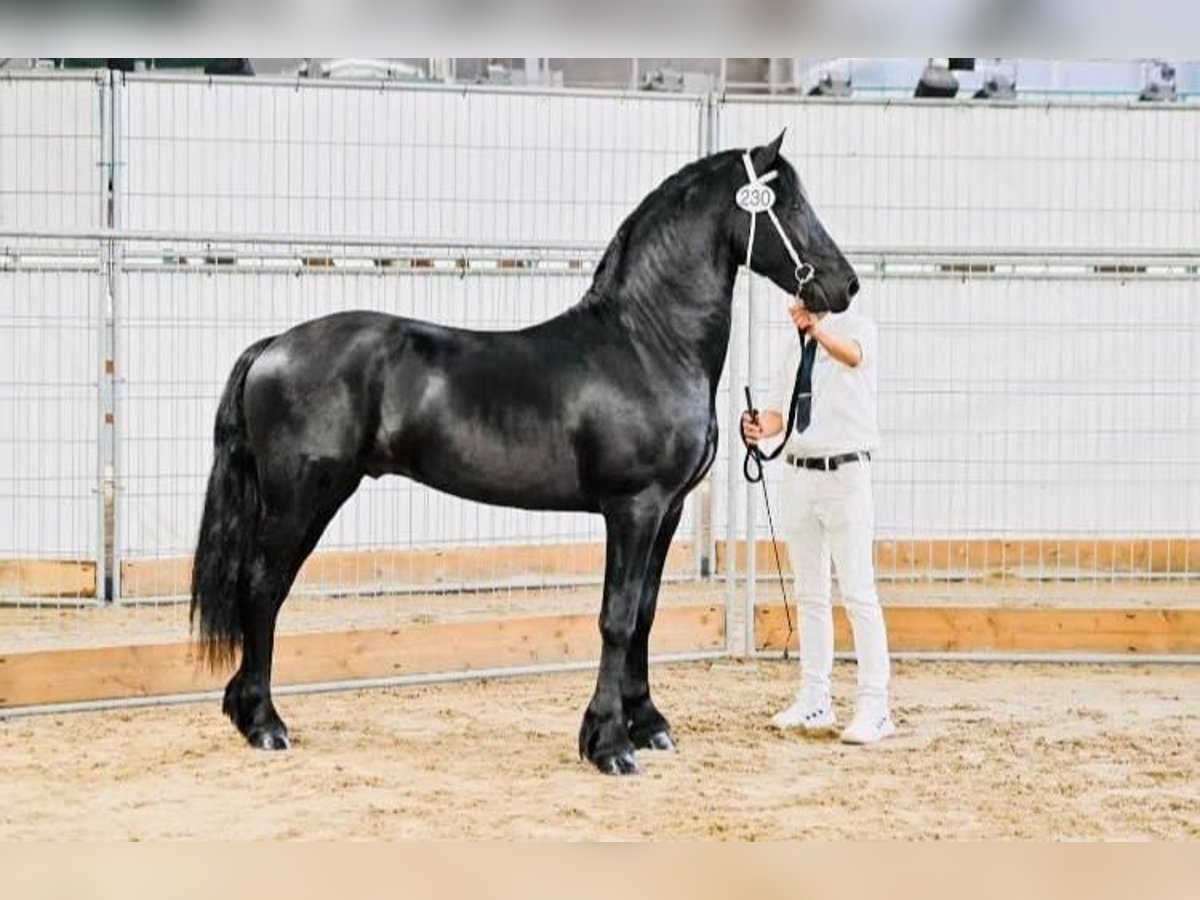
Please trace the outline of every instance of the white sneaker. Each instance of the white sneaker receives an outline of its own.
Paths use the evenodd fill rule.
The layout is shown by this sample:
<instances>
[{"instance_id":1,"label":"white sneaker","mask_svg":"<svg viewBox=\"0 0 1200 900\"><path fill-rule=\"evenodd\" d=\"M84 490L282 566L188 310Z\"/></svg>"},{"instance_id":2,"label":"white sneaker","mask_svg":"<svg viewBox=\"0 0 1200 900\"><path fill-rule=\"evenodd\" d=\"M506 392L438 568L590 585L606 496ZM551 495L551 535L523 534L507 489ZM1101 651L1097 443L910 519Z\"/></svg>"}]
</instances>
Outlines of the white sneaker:
<instances>
[{"instance_id":1,"label":"white sneaker","mask_svg":"<svg viewBox=\"0 0 1200 900\"><path fill-rule=\"evenodd\" d=\"M859 745L872 744L895 735L896 731L895 725L887 711L867 711L859 710L850 724L841 734L842 743Z\"/></svg>"},{"instance_id":2,"label":"white sneaker","mask_svg":"<svg viewBox=\"0 0 1200 900\"><path fill-rule=\"evenodd\" d=\"M808 735L828 734L836 731L837 722L831 706L828 702L821 704L814 704L796 700L789 706L772 717L771 722L776 728L783 729L798 728Z\"/></svg>"}]
</instances>

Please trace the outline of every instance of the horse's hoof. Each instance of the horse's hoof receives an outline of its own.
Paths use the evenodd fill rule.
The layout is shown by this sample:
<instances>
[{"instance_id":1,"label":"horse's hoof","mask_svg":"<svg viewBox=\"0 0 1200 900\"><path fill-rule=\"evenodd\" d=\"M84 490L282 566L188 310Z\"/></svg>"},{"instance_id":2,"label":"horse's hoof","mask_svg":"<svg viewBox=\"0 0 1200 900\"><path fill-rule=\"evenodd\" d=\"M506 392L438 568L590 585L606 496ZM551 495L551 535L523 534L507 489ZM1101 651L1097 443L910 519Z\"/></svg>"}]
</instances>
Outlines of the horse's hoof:
<instances>
[{"instance_id":1,"label":"horse's hoof","mask_svg":"<svg viewBox=\"0 0 1200 900\"><path fill-rule=\"evenodd\" d=\"M669 751L676 749L675 741L671 734L669 724L660 716L656 716L654 720L641 724L631 723L630 730L630 737L635 749L647 749Z\"/></svg>"},{"instance_id":2,"label":"horse's hoof","mask_svg":"<svg viewBox=\"0 0 1200 900\"><path fill-rule=\"evenodd\" d=\"M654 733L648 738L647 745L650 749L662 751L676 751L676 745L672 737L668 731L663 730Z\"/></svg>"},{"instance_id":3,"label":"horse's hoof","mask_svg":"<svg viewBox=\"0 0 1200 900\"><path fill-rule=\"evenodd\" d=\"M595 759L595 764L602 773L608 775L635 775L641 773L641 768L633 752L627 750Z\"/></svg>"},{"instance_id":4,"label":"horse's hoof","mask_svg":"<svg viewBox=\"0 0 1200 900\"><path fill-rule=\"evenodd\" d=\"M251 733L247 738L249 743L256 749L273 751L290 749L290 740L286 732L281 730L271 730L263 729Z\"/></svg>"}]
</instances>

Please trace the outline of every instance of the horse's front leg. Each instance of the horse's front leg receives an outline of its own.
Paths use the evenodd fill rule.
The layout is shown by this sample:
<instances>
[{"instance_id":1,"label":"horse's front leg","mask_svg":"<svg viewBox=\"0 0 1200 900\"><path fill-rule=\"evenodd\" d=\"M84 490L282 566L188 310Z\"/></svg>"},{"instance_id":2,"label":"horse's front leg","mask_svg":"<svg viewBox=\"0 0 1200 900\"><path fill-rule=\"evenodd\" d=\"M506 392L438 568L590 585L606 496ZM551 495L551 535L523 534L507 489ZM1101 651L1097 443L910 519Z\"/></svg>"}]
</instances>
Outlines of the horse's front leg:
<instances>
[{"instance_id":1,"label":"horse's front leg","mask_svg":"<svg viewBox=\"0 0 1200 900\"><path fill-rule=\"evenodd\" d=\"M627 658L622 690L624 712L634 747L667 750L675 749L668 721L660 712L651 699L648 677L648 643L655 616L662 575L673 537L680 521L683 505L682 499L675 502L665 516L655 539L651 558L640 594L636 625Z\"/></svg>"},{"instance_id":2,"label":"horse's front leg","mask_svg":"<svg viewBox=\"0 0 1200 900\"><path fill-rule=\"evenodd\" d=\"M623 705L623 686L626 663L636 628L642 590L667 503L658 496L640 496L604 505L607 533L607 548L604 593L600 618L602 648L596 689L584 715L579 736L579 751L605 774L633 774L639 771Z\"/></svg>"}]
</instances>

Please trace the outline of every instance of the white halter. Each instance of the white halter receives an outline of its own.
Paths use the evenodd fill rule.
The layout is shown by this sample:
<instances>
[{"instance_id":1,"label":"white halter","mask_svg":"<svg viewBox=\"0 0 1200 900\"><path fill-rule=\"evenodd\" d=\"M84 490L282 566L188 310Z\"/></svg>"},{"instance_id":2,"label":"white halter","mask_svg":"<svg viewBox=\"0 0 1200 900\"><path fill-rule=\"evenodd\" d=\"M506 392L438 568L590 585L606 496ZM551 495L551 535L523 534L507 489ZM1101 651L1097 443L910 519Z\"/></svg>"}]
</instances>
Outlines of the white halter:
<instances>
[{"instance_id":1,"label":"white halter","mask_svg":"<svg viewBox=\"0 0 1200 900\"><path fill-rule=\"evenodd\" d=\"M775 169L756 176L749 151L743 153L742 159L748 178L748 184L739 188L735 197L738 206L750 214L750 228L745 266L750 270L758 213L765 212L776 230L794 264L797 283L796 294L798 298L802 287L814 278L815 270L811 264L803 262L784 230L773 208L775 197L774 191L769 187L769 182L779 176Z\"/></svg>"}]
</instances>

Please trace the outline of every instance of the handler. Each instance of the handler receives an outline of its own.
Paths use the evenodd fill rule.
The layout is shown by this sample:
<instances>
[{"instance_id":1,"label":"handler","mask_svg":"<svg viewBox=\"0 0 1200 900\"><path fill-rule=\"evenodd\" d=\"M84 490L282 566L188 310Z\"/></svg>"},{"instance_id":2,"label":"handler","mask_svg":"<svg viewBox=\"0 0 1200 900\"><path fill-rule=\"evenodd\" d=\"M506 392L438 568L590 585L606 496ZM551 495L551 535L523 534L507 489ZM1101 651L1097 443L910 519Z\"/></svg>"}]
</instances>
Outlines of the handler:
<instances>
[{"instance_id":1,"label":"handler","mask_svg":"<svg viewBox=\"0 0 1200 900\"><path fill-rule=\"evenodd\" d=\"M794 702L771 719L776 728L800 728L807 734L837 733L830 686L834 647L831 595L831 561L837 572L841 594L851 624L857 661L857 704L853 721L840 733L843 743L872 744L896 733L889 711L888 690L890 668L885 626L875 584L873 560L874 512L870 459L879 442L876 408L876 325L869 319L851 312L829 315L795 304L789 309L793 322L805 335L803 352L795 338L785 366L777 371L770 398L776 405L759 413L757 424L747 411L740 424L748 445L782 434L797 375L800 383L793 433L786 438L784 484L785 530L801 613L800 647L801 683Z\"/></svg>"}]
</instances>

